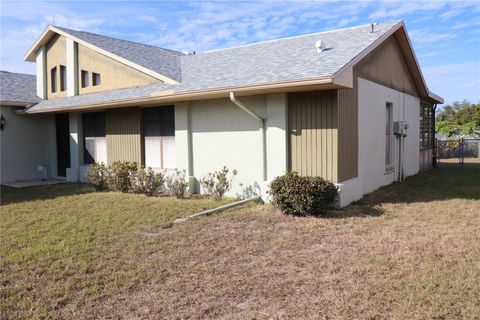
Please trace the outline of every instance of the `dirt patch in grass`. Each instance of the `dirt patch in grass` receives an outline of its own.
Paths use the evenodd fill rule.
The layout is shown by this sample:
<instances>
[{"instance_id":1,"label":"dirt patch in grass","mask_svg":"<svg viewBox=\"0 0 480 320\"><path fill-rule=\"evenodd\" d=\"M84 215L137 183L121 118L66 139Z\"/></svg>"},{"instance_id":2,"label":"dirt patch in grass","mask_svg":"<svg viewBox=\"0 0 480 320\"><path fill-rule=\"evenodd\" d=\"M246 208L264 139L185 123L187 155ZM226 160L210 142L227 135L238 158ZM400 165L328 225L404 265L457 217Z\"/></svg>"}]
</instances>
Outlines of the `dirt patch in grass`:
<instances>
[{"instance_id":1,"label":"dirt patch in grass","mask_svg":"<svg viewBox=\"0 0 480 320\"><path fill-rule=\"evenodd\" d=\"M149 215L141 215L135 224L125 223L133 218L121 218L115 224L120 236L105 244L100 241L110 228L105 226L106 221L95 219L96 215L88 215L99 226L92 241L95 245L83 259L74 259L71 251L52 259L30 259L2 262L2 293L6 318L47 316L51 318L166 319L252 319L275 318L284 319L477 319L480 311L480 170L436 169L408 179L406 183L389 186L371 194L344 210L333 211L325 218L284 216L269 206L252 206L205 218L199 218L165 229L151 221ZM36 229L39 234L52 232L23 217L31 215L21 213L16 235ZM30 244L26 239L10 248L9 252L27 250ZM70 198L69 205L77 206L75 198ZM73 259L77 264L67 263Z\"/></svg>"}]
</instances>

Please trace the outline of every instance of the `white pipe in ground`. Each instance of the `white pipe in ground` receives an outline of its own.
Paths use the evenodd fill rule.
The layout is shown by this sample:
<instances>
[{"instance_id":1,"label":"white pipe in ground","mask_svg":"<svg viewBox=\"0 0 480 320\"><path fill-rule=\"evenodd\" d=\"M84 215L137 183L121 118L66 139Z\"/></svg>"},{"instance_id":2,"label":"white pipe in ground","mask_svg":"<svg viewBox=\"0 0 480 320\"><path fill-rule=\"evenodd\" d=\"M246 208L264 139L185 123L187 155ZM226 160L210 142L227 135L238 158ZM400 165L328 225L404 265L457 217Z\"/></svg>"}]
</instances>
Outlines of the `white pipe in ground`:
<instances>
[{"instance_id":1,"label":"white pipe in ground","mask_svg":"<svg viewBox=\"0 0 480 320\"><path fill-rule=\"evenodd\" d=\"M179 218L173 221L174 225L175 224L187 221L189 219L200 216L207 215L214 213L216 213L222 211L251 202L259 200L261 200L261 196L257 196L252 198L242 200L229 204L221 206L216 208L210 209L194 214L188 216L184 218Z\"/></svg>"}]
</instances>

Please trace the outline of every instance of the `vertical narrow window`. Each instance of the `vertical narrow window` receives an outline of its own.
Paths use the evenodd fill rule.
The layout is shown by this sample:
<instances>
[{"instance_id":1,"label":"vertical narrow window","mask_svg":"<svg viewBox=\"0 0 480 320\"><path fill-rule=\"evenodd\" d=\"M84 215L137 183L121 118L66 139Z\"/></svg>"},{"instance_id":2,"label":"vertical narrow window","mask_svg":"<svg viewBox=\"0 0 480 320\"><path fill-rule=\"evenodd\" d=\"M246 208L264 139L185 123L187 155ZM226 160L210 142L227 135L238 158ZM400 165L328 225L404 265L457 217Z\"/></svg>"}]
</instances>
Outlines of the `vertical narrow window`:
<instances>
[{"instance_id":1,"label":"vertical narrow window","mask_svg":"<svg viewBox=\"0 0 480 320\"><path fill-rule=\"evenodd\" d=\"M392 147L393 141L393 107L392 103L386 103L386 113L385 111L386 117L386 137L385 160L386 170L391 170L393 167L393 151Z\"/></svg>"},{"instance_id":2,"label":"vertical narrow window","mask_svg":"<svg viewBox=\"0 0 480 320\"><path fill-rule=\"evenodd\" d=\"M57 67L55 67L51 69L51 92L54 93L57 91Z\"/></svg>"},{"instance_id":3,"label":"vertical narrow window","mask_svg":"<svg viewBox=\"0 0 480 320\"><path fill-rule=\"evenodd\" d=\"M96 112L94 113L86 113L82 116L84 140L84 164L101 163L107 163L106 133L105 124L105 112Z\"/></svg>"},{"instance_id":4,"label":"vertical narrow window","mask_svg":"<svg viewBox=\"0 0 480 320\"><path fill-rule=\"evenodd\" d=\"M101 75L97 73L93 72L92 75L92 84L93 86L97 86L101 84Z\"/></svg>"},{"instance_id":5,"label":"vertical narrow window","mask_svg":"<svg viewBox=\"0 0 480 320\"><path fill-rule=\"evenodd\" d=\"M67 87L67 80L66 67L62 65L60 65L60 91L65 91Z\"/></svg>"},{"instance_id":6,"label":"vertical narrow window","mask_svg":"<svg viewBox=\"0 0 480 320\"><path fill-rule=\"evenodd\" d=\"M433 139L434 135L433 120L433 106L427 103L421 102L420 107L420 148L421 150L433 148Z\"/></svg>"},{"instance_id":7,"label":"vertical narrow window","mask_svg":"<svg viewBox=\"0 0 480 320\"><path fill-rule=\"evenodd\" d=\"M81 87L84 88L88 87L89 85L89 75L88 71L82 70L81 71Z\"/></svg>"},{"instance_id":8,"label":"vertical narrow window","mask_svg":"<svg viewBox=\"0 0 480 320\"><path fill-rule=\"evenodd\" d=\"M148 108L144 109L144 128L145 150L145 166L155 168L175 168L176 164L175 159L175 137L174 114L174 106L165 106L163 107Z\"/></svg>"}]
</instances>

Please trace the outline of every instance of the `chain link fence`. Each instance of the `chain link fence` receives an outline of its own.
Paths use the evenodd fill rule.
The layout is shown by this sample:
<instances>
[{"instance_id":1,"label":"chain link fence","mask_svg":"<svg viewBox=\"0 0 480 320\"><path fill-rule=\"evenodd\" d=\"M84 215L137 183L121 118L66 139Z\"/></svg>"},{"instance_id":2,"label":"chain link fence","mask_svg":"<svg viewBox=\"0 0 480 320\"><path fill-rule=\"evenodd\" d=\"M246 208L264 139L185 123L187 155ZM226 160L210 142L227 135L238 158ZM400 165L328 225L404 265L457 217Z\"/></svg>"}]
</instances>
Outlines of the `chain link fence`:
<instances>
[{"instance_id":1,"label":"chain link fence","mask_svg":"<svg viewBox=\"0 0 480 320\"><path fill-rule=\"evenodd\" d=\"M480 165L480 138L461 138L459 139L451 139L443 141L439 140L436 140L436 156L438 164L457 164L462 167L466 164L476 164Z\"/></svg>"}]
</instances>

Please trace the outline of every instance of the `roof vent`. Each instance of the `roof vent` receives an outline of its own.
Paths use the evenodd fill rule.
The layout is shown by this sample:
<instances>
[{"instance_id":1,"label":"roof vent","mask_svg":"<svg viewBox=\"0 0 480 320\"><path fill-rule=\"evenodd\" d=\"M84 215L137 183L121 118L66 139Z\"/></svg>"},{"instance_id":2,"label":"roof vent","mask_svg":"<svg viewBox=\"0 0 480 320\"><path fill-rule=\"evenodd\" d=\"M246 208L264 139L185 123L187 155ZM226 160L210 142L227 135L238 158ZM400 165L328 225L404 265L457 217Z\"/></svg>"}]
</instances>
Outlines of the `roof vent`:
<instances>
[{"instance_id":1,"label":"roof vent","mask_svg":"<svg viewBox=\"0 0 480 320\"><path fill-rule=\"evenodd\" d=\"M318 40L315 44L315 48L316 48L318 53L325 51L326 47L325 42L321 40Z\"/></svg>"}]
</instances>

